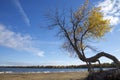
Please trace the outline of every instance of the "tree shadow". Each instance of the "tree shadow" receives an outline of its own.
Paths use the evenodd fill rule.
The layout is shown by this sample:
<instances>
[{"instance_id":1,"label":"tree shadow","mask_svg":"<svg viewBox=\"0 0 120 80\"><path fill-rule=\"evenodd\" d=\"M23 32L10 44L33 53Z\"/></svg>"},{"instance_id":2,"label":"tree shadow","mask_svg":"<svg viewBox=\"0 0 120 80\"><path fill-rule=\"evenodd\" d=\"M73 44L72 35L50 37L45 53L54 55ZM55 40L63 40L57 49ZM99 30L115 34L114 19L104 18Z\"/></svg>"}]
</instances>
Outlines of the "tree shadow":
<instances>
[{"instance_id":1,"label":"tree shadow","mask_svg":"<svg viewBox=\"0 0 120 80\"><path fill-rule=\"evenodd\" d=\"M95 72L89 73L88 77L84 80L120 80L120 69L110 69L112 70L107 70L100 72Z\"/></svg>"}]
</instances>

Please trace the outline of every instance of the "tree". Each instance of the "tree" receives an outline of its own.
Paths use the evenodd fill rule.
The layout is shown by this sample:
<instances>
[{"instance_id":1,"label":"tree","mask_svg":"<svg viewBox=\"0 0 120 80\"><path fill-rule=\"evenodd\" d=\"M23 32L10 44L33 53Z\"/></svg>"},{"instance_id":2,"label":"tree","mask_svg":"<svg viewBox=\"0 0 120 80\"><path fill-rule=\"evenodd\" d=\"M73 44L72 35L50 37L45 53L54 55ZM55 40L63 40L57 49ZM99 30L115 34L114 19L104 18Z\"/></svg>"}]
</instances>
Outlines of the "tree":
<instances>
[{"instance_id":1,"label":"tree","mask_svg":"<svg viewBox=\"0 0 120 80\"><path fill-rule=\"evenodd\" d=\"M92 8L88 7L88 0L86 0L85 4L80 7L77 11L70 10L70 16L63 14L61 14L56 10L55 14L51 15L49 14L48 18L51 20L51 27L56 28L59 30L58 33L58 35L64 39L63 48L72 54L74 54L75 53L79 59L85 62L88 66L89 71L92 71L92 68L91 63L94 62L98 61L100 65L99 57L103 57L103 56L113 60L117 67L119 67L119 63L118 59L114 56L105 52L101 52L96 54L96 55L89 58L88 59L85 55L85 50L88 48L94 50L89 44L91 41L92 40L97 40L102 38L106 33L110 31L111 27L110 25L110 21L106 19L107 20L103 19L103 15L100 11L101 8L100 7L96 7Z\"/></svg>"}]
</instances>

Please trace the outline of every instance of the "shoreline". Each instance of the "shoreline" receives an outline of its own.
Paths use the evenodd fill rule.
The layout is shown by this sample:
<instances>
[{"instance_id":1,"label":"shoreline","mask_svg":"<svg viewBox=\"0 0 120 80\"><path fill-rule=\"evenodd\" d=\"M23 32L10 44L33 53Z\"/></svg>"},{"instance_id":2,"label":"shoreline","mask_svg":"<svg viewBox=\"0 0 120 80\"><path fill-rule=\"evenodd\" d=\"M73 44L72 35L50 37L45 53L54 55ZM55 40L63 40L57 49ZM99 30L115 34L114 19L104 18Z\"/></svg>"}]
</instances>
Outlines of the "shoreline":
<instances>
[{"instance_id":1,"label":"shoreline","mask_svg":"<svg viewBox=\"0 0 120 80\"><path fill-rule=\"evenodd\" d=\"M86 76L87 78L88 72L87 71L83 71L81 72L59 72L45 73L6 73L0 74L0 80L83 80Z\"/></svg>"},{"instance_id":2,"label":"shoreline","mask_svg":"<svg viewBox=\"0 0 120 80\"><path fill-rule=\"evenodd\" d=\"M76 72L71 71L65 72L66 71L54 72L47 71L43 72L17 72L7 71L5 72L0 72L0 74L39 74L39 73L43 74L46 73L44 74L51 73L83 73L81 72L85 73L88 73L88 71L74 71Z\"/></svg>"},{"instance_id":3,"label":"shoreline","mask_svg":"<svg viewBox=\"0 0 120 80\"><path fill-rule=\"evenodd\" d=\"M13 69L9 68L1 68L0 70L0 74L10 74L14 73L18 74L23 73L27 74L30 73L59 73L72 72L87 72L88 71L87 68L82 68L84 69L78 68L80 69L76 68L78 69L73 68L65 69L48 69L44 68L38 69L34 68L36 69L32 68L33 69L29 68L11 68ZM108 70L109 69L109 70L114 68L104 68L102 69L104 70ZM97 70L99 69L95 68L93 69Z\"/></svg>"}]
</instances>

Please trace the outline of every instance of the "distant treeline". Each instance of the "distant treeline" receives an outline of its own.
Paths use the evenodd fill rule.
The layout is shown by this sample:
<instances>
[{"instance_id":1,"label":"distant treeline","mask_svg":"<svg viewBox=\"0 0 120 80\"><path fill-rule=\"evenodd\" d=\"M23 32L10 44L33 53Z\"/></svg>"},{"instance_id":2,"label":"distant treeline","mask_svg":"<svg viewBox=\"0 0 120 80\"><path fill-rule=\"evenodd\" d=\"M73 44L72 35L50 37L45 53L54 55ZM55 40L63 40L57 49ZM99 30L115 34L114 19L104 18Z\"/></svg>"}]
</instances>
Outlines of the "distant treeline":
<instances>
[{"instance_id":1,"label":"distant treeline","mask_svg":"<svg viewBox=\"0 0 120 80\"><path fill-rule=\"evenodd\" d=\"M87 65L71 65L67 66L0 66L0 67L11 68L87 68ZM115 64L113 63L104 63L100 65L104 68L114 68L115 66ZM94 69L95 68L99 68L99 64L93 64Z\"/></svg>"}]
</instances>

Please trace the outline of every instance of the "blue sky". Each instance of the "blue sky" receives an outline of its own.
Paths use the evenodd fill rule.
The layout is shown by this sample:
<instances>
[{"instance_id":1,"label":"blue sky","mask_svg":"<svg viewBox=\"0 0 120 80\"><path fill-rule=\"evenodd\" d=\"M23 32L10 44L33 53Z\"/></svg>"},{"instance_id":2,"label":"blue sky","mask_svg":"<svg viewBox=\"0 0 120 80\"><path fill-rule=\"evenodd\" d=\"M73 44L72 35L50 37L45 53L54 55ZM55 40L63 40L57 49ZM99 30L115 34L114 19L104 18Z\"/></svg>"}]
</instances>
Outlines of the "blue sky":
<instances>
[{"instance_id":1,"label":"blue sky","mask_svg":"<svg viewBox=\"0 0 120 80\"><path fill-rule=\"evenodd\" d=\"M57 8L61 10L64 9L67 11L72 7L72 8L77 9L80 5L84 3L84 0L0 0L0 65L73 65L84 64L83 62L78 59L79 58L70 57L68 53L61 49L62 41L57 37L55 35L57 31L55 30L47 30L47 28L46 28L49 23L45 17L44 15L51 9L53 10ZM119 60L120 58L120 36L119 38L120 30L119 24L120 22L120 7L119 5L120 1L118 0L90 0L90 3L94 6L101 6L102 8L101 12L102 11L105 19L109 19L111 20L111 24L113 27L110 33L109 33L100 41L91 44L100 51L104 51L116 56ZM86 53L87 58L96 54L96 52L92 52L91 50L87 50ZM101 58L102 63L103 62L111 62L111 60L105 58Z\"/></svg>"}]
</instances>

